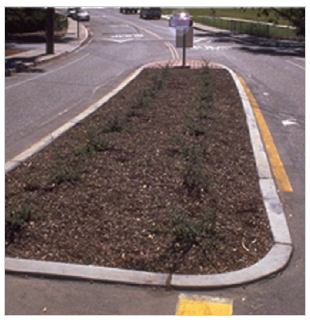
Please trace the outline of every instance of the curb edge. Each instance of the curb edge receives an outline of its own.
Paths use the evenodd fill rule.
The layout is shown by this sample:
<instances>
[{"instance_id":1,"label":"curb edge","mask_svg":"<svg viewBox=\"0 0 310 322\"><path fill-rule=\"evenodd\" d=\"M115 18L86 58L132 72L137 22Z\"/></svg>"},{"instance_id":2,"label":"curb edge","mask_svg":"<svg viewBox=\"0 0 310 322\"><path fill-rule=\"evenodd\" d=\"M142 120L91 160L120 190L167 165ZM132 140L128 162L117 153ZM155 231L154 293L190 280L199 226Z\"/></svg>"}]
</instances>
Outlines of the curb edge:
<instances>
[{"instance_id":1,"label":"curb edge","mask_svg":"<svg viewBox=\"0 0 310 322\"><path fill-rule=\"evenodd\" d=\"M37 275L53 276L131 284L161 286L180 288L215 288L231 286L249 283L277 273L286 267L292 255L293 247L284 213L278 197L273 179L271 175L260 177L260 185L263 198L275 243L265 257L249 267L236 271L224 273L207 275L188 275L157 273L87 265L71 264L5 257L5 271L10 272ZM100 107L137 77L150 63L135 70L113 90L76 117L53 132L13 159L5 163L5 173L9 172L32 155L36 153L70 128ZM237 75L230 69L223 65L219 65L230 73L237 87L245 112L255 160L257 156L253 145L258 144L263 147L260 135L253 137L253 132L258 130L256 121L253 117L252 108ZM266 155L262 165L270 170ZM264 182L268 184L270 194L263 193L266 186ZM260 154L265 154L264 148L259 148ZM281 229L277 228L276 222L280 223ZM257 163L258 174L261 164Z\"/></svg>"}]
</instances>

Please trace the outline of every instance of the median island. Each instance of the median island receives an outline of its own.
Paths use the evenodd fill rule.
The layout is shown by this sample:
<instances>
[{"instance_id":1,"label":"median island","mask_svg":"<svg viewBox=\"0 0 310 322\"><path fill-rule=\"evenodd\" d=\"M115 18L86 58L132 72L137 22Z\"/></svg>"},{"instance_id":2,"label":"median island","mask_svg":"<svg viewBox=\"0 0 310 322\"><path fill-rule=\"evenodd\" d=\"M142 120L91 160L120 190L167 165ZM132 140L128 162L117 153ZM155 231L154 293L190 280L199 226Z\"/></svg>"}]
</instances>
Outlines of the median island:
<instances>
[{"instance_id":1,"label":"median island","mask_svg":"<svg viewBox=\"0 0 310 322\"><path fill-rule=\"evenodd\" d=\"M6 175L5 192L6 198L5 252L7 257L31 259L129 269L142 271L184 274L211 274L235 271L252 265L264 257L273 245L273 241L259 186L256 167L243 108L236 86L227 70L205 67L198 69L176 69L165 67L154 69L145 69L120 92L92 114L62 135L45 148Z\"/></svg>"}]
</instances>

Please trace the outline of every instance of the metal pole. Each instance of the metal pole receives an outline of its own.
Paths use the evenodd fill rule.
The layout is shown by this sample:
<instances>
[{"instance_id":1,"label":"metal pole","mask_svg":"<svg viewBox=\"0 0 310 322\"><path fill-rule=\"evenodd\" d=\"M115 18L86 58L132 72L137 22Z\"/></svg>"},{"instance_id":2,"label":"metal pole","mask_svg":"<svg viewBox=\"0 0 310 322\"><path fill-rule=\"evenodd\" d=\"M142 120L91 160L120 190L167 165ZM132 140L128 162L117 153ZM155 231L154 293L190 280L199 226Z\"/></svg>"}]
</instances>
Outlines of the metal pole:
<instances>
[{"instance_id":1,"label":"metal pole","mask_svg":"<svg viewBox=\"0 0 310 322\"><path fill-rule=\"evenodd\" d=\"M186 28L187 27L183 28L183 67L185 66L186 62Z\"/></svg>"}]
</instances>

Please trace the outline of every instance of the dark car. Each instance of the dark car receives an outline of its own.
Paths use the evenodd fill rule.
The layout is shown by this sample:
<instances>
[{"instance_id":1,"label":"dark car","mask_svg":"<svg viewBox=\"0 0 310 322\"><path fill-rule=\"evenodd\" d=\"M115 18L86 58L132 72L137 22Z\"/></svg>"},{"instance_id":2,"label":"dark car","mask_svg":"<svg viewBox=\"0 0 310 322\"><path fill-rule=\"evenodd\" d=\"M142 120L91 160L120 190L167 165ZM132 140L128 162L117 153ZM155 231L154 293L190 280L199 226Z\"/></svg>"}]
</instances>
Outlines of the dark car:
<instances>
[{"instance_id":1,"label":"dark car","mask_svg":"<svg viewBox=\"0 0 310 322\"><path fill-rule=\"evenodd\" d=\"M140 18L149 19L160 19L162 14L161 8L157 7L142 7L140 11Z\"/></svg>"},{"instance_id":2,"label":"dark car","mask_svg":"<svg viewBox=\"0 0 310 322\"><path fill-rule=\"evenodd\" d=\"M169 26L172 27L182 27L191 26L193 25L193 21L191 16L185 11L178 11L173 13L169 20Z\"/></svg>"},{"instance_id":3,"label":"dark car","mask_svg":"<svg viewBox=\"0 0 310 322\"><path fill-rule=\"evenodd\" d=\"M130 13L136 13L138 12L138 8L136 7L120 7L120 13L127 13L125 14Z\"/></svg>"}]
</instances>

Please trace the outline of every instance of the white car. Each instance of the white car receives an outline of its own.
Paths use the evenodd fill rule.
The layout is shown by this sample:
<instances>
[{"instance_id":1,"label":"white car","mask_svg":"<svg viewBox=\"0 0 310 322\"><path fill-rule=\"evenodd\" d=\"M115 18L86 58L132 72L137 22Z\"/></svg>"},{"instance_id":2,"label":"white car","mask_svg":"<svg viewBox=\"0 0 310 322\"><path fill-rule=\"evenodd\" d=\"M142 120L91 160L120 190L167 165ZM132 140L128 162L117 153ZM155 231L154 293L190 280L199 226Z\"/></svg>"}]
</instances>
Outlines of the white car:
<instances>
[{"instance_id":1,"label":"white car","mask_svg":"<svg viewBox=\"0 0 310 322\"><path fill-rule=\"evenodd\" d=\"M169 20L169 27L185 27L192 26L193 24L193 20L191 16L187 12L183 11L175 11L172 15Z\"/></svg>"},{"instance_id":2,"label":"white car","mask_svg":"<svg viewBox=\"0 0 310 322\"><path fill-rule=\"evenodd\" d=\"M73 15L73 19L80 21L90 21L90 17L89 13L85 10L79 10Z\"/></svg>"}]
</instances>

